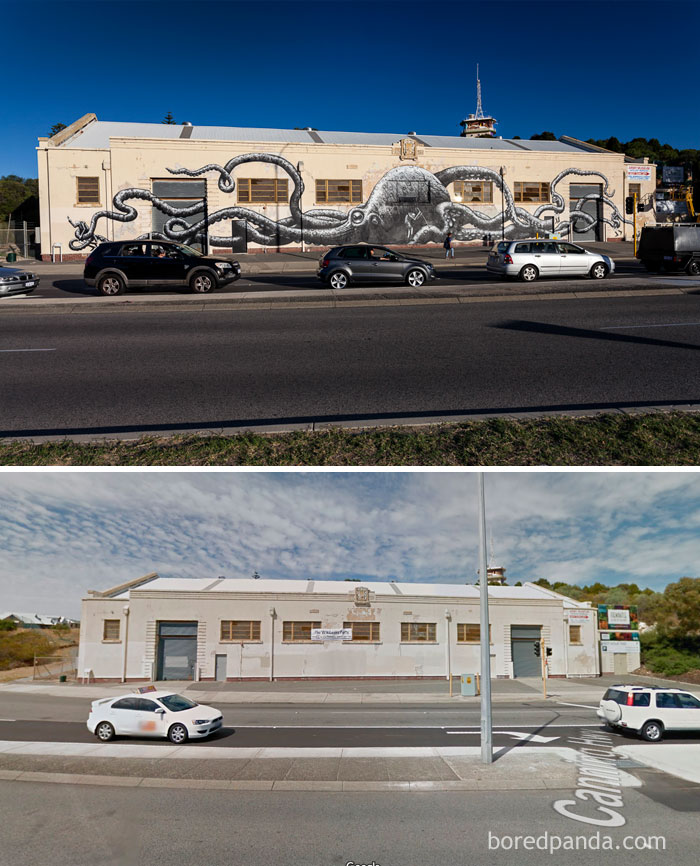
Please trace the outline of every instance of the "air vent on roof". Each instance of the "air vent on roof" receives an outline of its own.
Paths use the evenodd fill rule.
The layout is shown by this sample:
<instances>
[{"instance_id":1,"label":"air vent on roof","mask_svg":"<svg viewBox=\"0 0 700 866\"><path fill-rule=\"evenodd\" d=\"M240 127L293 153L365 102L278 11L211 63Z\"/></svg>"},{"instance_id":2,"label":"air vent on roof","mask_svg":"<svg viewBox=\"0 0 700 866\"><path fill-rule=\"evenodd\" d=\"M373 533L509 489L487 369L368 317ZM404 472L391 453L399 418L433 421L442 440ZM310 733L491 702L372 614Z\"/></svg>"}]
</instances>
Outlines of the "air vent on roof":
<instances>
[{"instance_id":1,"label":"air vent on roof","mask_svg":"<svg viewBox=\"0 0 700 866\"><path fill-rule=\"evenodd\" d=\"M192 126L192 123L187 121L186 121L182 123L182 126Z\"/></svg>"},{"instance_id":2,"label":"air vent on roof","mask_svg":"<svg viewBox=\"0 0 700 866\"><path fill-rule=\"evenodd\" d=\"M407 133L408 135L413 136L417 134L416 131L409 131L411 132Z\"/></svg>"}]
</instances>

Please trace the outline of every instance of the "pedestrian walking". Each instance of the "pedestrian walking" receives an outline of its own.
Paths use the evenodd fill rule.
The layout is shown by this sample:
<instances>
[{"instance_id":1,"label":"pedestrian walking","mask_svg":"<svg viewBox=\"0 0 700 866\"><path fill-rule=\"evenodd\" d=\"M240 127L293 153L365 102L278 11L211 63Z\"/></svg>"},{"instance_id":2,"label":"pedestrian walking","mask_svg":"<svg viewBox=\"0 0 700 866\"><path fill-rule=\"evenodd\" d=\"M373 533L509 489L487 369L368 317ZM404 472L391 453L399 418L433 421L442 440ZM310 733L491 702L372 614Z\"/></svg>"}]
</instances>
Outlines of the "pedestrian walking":
<instances>
[{"instance_id":1,"label":"pedestrian walking","mask_svg":"<svg viewBox=\"0 0 700 866\"><path fill-rule=\"evenodd\" d=\"M443 246L445 250L445 258L451 255L454 259L454 248L451 234L449 231L444 240Z\"/></svg>"}]
</instances>

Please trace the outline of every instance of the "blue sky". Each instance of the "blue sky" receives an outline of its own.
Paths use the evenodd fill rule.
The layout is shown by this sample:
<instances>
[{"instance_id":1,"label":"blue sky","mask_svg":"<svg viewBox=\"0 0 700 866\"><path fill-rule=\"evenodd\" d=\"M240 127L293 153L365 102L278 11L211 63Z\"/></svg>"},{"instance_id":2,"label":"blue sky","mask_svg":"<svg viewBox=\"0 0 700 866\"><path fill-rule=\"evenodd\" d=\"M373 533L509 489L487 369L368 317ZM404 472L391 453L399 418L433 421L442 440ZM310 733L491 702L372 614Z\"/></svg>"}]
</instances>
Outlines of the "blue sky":
<instances>
[{"instance_id":1,"label":"blue sky","mask_svg":"<svg viewBox=\"0 0 700 866\"><path fill-rule=\"evenodd\" d=\"M264 578L364 579L457 583L475 582L478 557L475 473L471 472L245 472L43 471L3 472L0 494L0 610L80 616L80 599L88 589L104 589L152 571L168 577L250 577L255 570ZM695 472L496 472L486 472L487 525L493 542L495 564L505 565L509 583L544 578L576 583L633 581L658 590L683 576L697 577L700 558L700 474Z\"/></svg>"},{"instance_id":2,"label":"blue sky","mask_svg":"<svg viewBox=\"0 0 700 866\"><path fill-rule=\"evenodd\" d=\"M497 118L499 135L528 137L545 129L581 138L653 136L678 147L700 147L700 119L688 106L690 44L682 38L700 28L700 5L694 0L558 0L554 2L413 2L409 0L283 0L279 2L170 0L166 3L143 0L7 0L1 5L3 33L14 35L16 50L5 75L0 173L36 177L36 139L59 121L67 124L91 111L101 120L159 122L169 110L179 123L273 127L313 126L317 129L458 135L460 120L476 108L475 67L480 64L484 110Z\"/></svg>"}]
</instances>

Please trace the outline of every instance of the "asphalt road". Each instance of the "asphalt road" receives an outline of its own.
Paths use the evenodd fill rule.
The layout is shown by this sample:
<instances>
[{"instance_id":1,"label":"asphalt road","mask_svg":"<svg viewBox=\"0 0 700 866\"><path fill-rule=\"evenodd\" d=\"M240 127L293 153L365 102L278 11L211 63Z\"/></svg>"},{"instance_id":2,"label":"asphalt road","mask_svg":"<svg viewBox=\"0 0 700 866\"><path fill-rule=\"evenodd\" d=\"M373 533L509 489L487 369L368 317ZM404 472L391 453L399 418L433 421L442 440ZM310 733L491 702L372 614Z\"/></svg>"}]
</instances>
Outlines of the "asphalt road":
<instances>
[{"instance_id":1,"label":"asphalt road","mask_svg":"<svg viewBox=\"0 0 700 866\"><path fill-rule=\"evenodd\" d=\"M171 866L177 862L202 866L264 866L373 864L377 866L429 866L459 864L466 866L600 866L601 862L624 866L659 866L665 862L685 866L697 865L697 813L682 810L682 786L670 795L652 781L645 789L623 789L625 825L617 828L595 827L568 819L552 809L554 800L573 798L573 792L548 790L403 793L358 793L221 791L43 785L29 782L0 782L0 812L3 816L0 864L41 863L54 859L72 866ZM577 846L551 854L546 850L523 847L524 836L537 837L547 846L553 836ZM613 850L601 851L601 840L608 840ZM518 836L518 850L512 850Z\"/></svg>"},{"instance_id":2,"label":"asphalt road","mask_svg":"<svg viewBox=\"0 0 700 866\"><path fill-rule=\"evenodd\" d=\"M618 407L642 408L700 403L698 368L700 341L700 297L693 295L436 305L199 312L86 314L61 316L12 314L0 331L0 436L122 435L192 430L273 429L329 424L415 423L504 413L597 410Z\"/></svg>"}]
</instances>

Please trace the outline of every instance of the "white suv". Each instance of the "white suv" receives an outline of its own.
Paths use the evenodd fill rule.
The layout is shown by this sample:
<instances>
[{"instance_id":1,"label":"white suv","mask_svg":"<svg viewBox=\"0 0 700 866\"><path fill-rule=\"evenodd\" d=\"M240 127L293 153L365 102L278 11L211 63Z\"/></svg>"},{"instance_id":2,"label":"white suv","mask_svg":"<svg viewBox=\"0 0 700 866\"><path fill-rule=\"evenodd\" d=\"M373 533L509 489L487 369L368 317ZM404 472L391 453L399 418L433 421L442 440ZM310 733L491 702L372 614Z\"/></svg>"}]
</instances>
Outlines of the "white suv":
<instances>
[{"instance_id":1,"label":"white suv","mask_svg":"<svg viewBox=\"0 0 700 866\"><path fill-rule=\"evenodd\" d=\"M601 700L596 715L611 727L632 730L648 741L657 742L661 740L665 731L683 731L700 730L700 699L688 692L680 689L656 686L617 685L608 689Z\"/></svg>"}]
</instances>

